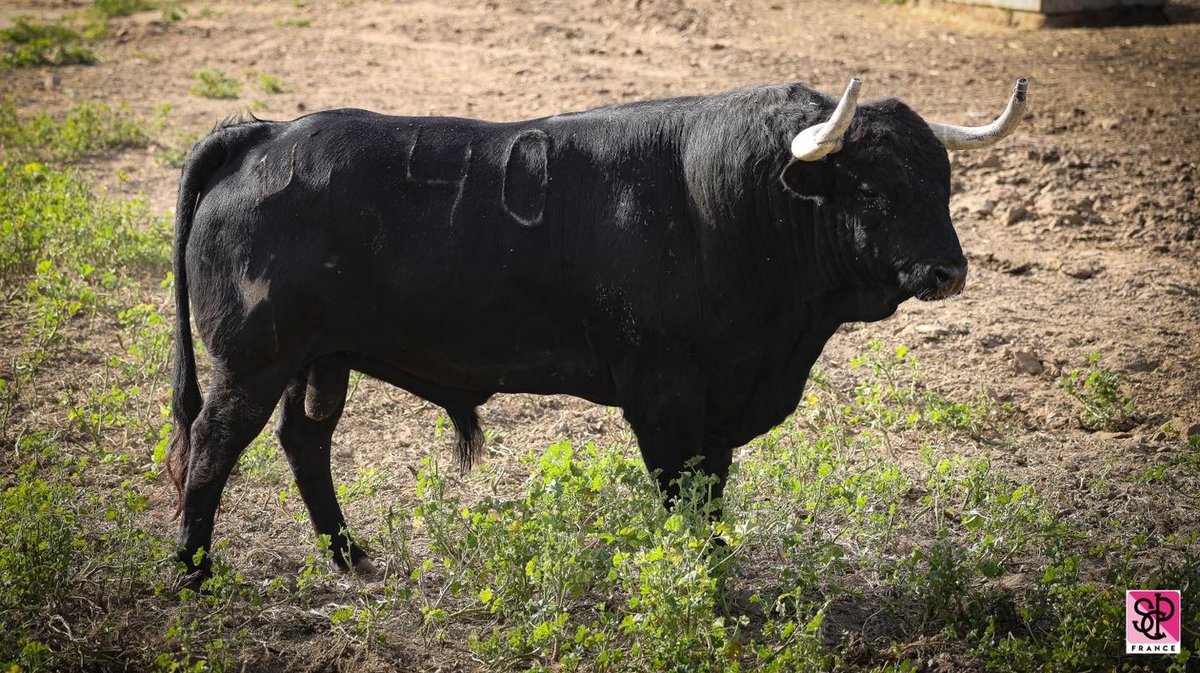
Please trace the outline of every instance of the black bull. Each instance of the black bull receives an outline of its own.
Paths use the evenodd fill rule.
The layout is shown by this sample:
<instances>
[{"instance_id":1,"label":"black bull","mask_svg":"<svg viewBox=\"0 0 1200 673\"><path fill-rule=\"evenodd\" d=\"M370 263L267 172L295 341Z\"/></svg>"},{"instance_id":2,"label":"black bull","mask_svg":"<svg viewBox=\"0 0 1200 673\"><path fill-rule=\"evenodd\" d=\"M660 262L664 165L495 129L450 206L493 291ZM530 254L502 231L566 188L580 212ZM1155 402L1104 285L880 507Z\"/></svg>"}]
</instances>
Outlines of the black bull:
<instances>
[{"instance_id":1,"label":"black bull","mask_svg":"<svg viewBox=\"0 0 1200 673\"><path fill-rule=\"evenodd\" d=\"M173 406L175 434L168 467L181 493L181 558L191 566L196 550L209 547L220 494L240 454L280 404L278 434L317 532L331 537L339 563L356 563L364 553L349 540L330 476L330 447L352 368L400 387L445 409L458 431L459 459L469 466L483 445L475 408L497 392L568 394L623 409L646 463L667 494L690 458L724 482L734 449L771 428L795 409L814 361L841 323L885 319L906 298L938 299L961 291L967 267L949 216L950 169L946 150L916 112L892 98L858 107L840 150L816 161L794 161L787 146L798 131L828 118L834 101L796 83L629 105L516 123L385 116L358 110L323 111L289 122L253 121L223 125L197 144L184 168L179 194L175 261L178 322ZM203 402L196 375L188 308L213 361L211 386Z\"/></svg>"}]
</instances>

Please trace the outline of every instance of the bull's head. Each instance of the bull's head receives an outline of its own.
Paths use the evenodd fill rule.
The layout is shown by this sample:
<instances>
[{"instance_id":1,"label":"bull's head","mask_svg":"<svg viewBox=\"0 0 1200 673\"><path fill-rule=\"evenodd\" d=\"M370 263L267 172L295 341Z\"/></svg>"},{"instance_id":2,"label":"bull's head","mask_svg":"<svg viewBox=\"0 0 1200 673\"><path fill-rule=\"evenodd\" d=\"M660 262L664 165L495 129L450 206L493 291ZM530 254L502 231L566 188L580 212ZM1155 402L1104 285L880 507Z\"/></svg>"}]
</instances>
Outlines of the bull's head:
<instances>
[{"instance_id":1,"label":"bull's head","mask_svg":"<svg viewBox=\"0 0 1200 673\"><path fill-rule=\"evenodd\" d=\"M949 216L950 168L946 150L971 149L990 146L1011 133L1021 121L1026 104L1027 79L1018 81L1004 113L992 123L975 128L926 122L900 101L889 99L857 107L860 80L853 78L829 119L804 129L791 141L792 160L782 174L783 183L794 193L817 200L838 231L830 233L842 240L841 249L852 249L856 271L869 275L871 284L894 289L893 305L910 296L929 301L946 298L962 292L968 267Z\"/></svg>"}]
</instances>

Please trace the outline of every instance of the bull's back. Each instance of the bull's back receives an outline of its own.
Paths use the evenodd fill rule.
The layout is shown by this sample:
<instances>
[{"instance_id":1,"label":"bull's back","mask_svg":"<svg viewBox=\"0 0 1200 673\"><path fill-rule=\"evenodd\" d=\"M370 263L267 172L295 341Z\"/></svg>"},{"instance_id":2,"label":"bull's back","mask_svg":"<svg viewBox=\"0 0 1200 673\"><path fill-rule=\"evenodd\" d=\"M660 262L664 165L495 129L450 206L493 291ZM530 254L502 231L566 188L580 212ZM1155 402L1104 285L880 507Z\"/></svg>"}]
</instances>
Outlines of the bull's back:
<instances>
[{"instance_id":1,"label":"bull's back","mask_svg":"<svg viewBox=\"0 0 1200 673\"><path fill-rule=\"evenodd\" d=\"M200 332L252 337L269 327L280 349L309 353L352 351L390 361L415 374L449 385L528 390L607 377L589 327L572 262L583 242L560 201L554 199L553 139L535 124L500 125L469 120L402 118L349 110L320 113L272 126L269 135L230 161L203 199L197 214L197 249L188 253L198 267L192 278L221 289L198 297L197 323L206 315L225 326Z\"/></svg>"}]
</instances>

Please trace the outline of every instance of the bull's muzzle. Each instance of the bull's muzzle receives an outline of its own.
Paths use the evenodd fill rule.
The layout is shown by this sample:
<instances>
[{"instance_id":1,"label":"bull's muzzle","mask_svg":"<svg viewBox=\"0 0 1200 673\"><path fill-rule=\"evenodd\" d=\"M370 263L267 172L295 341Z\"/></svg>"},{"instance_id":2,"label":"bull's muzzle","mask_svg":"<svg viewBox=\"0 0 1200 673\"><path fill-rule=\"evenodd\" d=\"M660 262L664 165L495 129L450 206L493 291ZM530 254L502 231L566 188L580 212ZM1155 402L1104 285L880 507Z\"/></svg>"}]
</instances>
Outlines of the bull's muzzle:
<instances>
[{"instance_id":1,"label":"bull's muzzle","mask_svg":"<svg viewBox=\"0 0 1200 673\"><path fill-rule=\"evenodd\" d=\"M943 264L933 266L930 271L931 282L932 288L923 296L919 296L920 299L929 300L938 300L947 298L961 293L965 286L968 269L967 262L959 264Z\"/></svg>"}]
</instances>

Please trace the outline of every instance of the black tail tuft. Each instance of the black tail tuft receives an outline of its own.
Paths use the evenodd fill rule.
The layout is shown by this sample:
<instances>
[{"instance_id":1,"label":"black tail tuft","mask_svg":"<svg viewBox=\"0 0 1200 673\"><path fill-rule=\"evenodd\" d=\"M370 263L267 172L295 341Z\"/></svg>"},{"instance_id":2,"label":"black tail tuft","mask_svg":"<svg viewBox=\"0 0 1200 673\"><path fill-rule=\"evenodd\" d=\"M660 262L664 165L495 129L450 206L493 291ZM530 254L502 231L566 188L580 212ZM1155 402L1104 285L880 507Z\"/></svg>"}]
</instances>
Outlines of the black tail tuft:
<instances>
[{"instance_id":1,"label":"black tail tuft","mask_svg":"<svg viewBox=\"0 0 1200 673\"><path fill-rule=\"evenodd\" d=\"M456 440L459 466L464 472L470 469L480 457L484 442L484 438L475 407L470 406L466 407L450 407L445 408L456 430Z\"/></svg>"}]
</instances>

